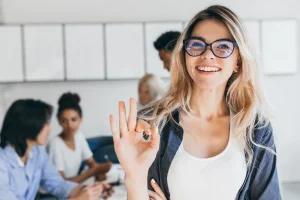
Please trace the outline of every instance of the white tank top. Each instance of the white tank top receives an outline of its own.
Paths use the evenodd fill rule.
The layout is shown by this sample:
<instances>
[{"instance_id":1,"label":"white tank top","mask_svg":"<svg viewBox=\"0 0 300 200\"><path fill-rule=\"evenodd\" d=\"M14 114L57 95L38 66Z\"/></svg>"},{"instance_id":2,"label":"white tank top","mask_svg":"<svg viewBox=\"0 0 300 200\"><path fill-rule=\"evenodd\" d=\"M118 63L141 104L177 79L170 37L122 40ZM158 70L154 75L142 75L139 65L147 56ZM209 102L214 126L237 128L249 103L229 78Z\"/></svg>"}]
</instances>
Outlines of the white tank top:
<instances>
[{"instance_id":1,"label":"white tank top","mask_svg":"<svg viewBox=\"0 0 300 200\"><path fill-rule=\"evenodd\" d=\"M246 175L247 169L244 151L244 147L240 141L232 134L231 127L230 129L230 137L227 146L224 151L220 153L220 154L210 158L200 158L192 156L184 150L183 143L180 146L171 164L167 177L170 196L170 200L197 200L201 199L206 200L233 200L242 186Z\"/></svg>"}]
</instances>

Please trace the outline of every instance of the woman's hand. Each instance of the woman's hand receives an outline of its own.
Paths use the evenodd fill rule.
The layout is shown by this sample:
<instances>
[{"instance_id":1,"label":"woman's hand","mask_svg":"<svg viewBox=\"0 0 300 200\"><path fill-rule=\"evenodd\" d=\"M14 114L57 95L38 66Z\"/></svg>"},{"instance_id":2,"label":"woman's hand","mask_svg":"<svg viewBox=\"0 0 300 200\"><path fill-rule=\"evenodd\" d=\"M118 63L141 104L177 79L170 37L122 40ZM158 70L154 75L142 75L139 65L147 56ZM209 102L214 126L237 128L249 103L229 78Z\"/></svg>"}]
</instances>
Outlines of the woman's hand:
<instances>
[{"instance_id":1,"label":"woman's hand","mask_svg":"<svg viewBox=\"0 0 300 200\"><path fill-rule=\"evenodd\" d=\"M159 148L160 137L158 132L158 128L155 126L151 128L149 124L144 121L140 120L137 123L137 108L136 101L131 98L130 101L130 109L128 121L126 119L126 110L124 102L119 102L119 124L120 130L117 129L116 121L113 115L110 116L110 121L114 142L114 146L116 153L121 165L124 170L127 177L134 177L134 178L146 180L148 171L156 156L157 152ZM143 133L144 131L147 135L151 135L151 141L146 141L143 137Z\"/></svg>"},{"instance_id":2,"label":"woman's hand","mask_svg":"<svg viewBox=\"0 0 300 200\"><path fill-rule=\"evenodd\" d=\"M148 190L149 198L151 200L167 200L167 199L164 194L160 187L155 181L153 178L151 181L151 185L153 188L155 192L154 192L150 190Z\"/></svg>"}]
</instances>

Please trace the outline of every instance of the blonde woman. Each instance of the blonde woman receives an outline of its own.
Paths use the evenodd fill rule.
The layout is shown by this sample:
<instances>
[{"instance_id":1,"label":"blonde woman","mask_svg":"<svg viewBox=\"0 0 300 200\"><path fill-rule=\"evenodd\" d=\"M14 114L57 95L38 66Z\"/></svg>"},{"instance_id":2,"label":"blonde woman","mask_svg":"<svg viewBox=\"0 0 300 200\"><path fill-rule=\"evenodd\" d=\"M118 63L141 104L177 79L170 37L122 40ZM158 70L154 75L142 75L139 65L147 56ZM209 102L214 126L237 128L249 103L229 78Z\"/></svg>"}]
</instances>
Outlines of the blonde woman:
<instances>
[{"instance_id":1,"label":"blonde woman","mask_svg":"<svg viewBox=\"0 0 300 200\"><path fill-rule=\"evenodd\" d=\"M164 92L163 86L163 82L160 78L153 74L146 74L139 80L138 87L139 103L138 101L137 107L138 111L146 107L149 103L157 100L163 96Z\"/></svg>"},{"instance_id":2,"label":"blonde woman","mask_svg":"<svg viewBox=\"0 0 300 200\"><path fill-rule=\"evenodd\" d=\"M228 8L221 6L211 6L198 13L190 22L179 39L173 52L170 88L162 99L141 113L141 120L136 123L137 114L135 101L131 98L129 117L127 122L124 102L119 102L119 119L120 131L116 129L115 117L110 117L116 152L121 163L126 173L125 181L127 188L129 200L144 200L149 199L147 187L151 190L153 185L161 187L160 199L180 200L185 199L208 199L212 200L229 199L281 200L276 164L277 160L272 128L265 113L265 101L260 80L259 69L249 46L247 37L240 19ZM146 141L143 137L143 131L152 137ZM156 184L149 185L150 180L155 180Z\"/></svg>"}]
</instances>

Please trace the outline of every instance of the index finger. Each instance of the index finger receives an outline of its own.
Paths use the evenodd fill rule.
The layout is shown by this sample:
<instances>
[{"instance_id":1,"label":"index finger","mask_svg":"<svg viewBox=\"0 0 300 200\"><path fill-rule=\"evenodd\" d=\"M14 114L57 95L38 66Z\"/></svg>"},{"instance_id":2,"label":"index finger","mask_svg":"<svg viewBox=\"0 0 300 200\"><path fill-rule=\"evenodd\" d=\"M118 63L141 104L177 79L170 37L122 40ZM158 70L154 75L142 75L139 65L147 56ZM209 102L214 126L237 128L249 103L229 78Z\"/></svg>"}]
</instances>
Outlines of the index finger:
<instances>
[{"instance_id":1,"label":"index finger","mask_svg":"<svg viewBox=\"0 0 300 200\"><path fill-rule=\"evenodd\" d=\"M126 110L125 103L122 101L120 101L119 104L119 123L120 133L121 139L123 136L127 136L128 128L126 121Z\"/></svg>"},{"instance_id":2,"label":"index finger","mask_svg":"<svg viewBox=\"0 0 300 200\"><path fill-rule=\"evenodd\" d=\"M159 200L163 200L157 193L150 190L148 190L148 194L150 198L150 200L152 199Z\"/></svg>"},{"instance_id":3,"label":"index finger","mask_svg":"<svg viewBox=\"0 0 300 200\"><path fill-rule=\"evenodd\" d=\"M120 138L120 133L117 128L115 117L112 115L110 115L110 122L111 130L114 142L117 142Z\"/></svg>"},{"instance_id":4,"label":"index finger","mask_svg":"<svg viewBox=\"0 0 300 200\"><path fill-rule=\"evenodd\" d=\"M164 200L166 200L166 198L163 192L159 186L155 181L154 179L151 179L151 185L157 194Z\"/></svg>"}]
</instances>

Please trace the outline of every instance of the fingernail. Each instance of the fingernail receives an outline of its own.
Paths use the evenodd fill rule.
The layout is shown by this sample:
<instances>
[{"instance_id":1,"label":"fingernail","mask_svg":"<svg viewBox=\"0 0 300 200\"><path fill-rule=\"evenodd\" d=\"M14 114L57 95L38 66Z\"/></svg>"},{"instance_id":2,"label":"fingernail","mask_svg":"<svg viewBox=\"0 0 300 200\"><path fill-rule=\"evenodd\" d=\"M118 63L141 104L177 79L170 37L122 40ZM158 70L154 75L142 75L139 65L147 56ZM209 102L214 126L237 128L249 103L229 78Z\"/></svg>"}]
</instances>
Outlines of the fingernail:
<instances>
[{"instance_id":1,"label":"fingernail","mask_svg":"<svg viewBox=\"0 0 300 200\"><path fill-rule=\"evenodd\" d=\"M152 133L150 129L146 130L148 131L148 135L151 135Z\"/></svg>"},{"instance_id":2,"label":"fingernail","mask_svg":"<svg viewBox=\"0 0 300 200\"><path fill-rule=\"evenodd\" d=\"M151 179L151 181L154 185L156 183L154 179Z\"/></svg>"}]
</instances>

